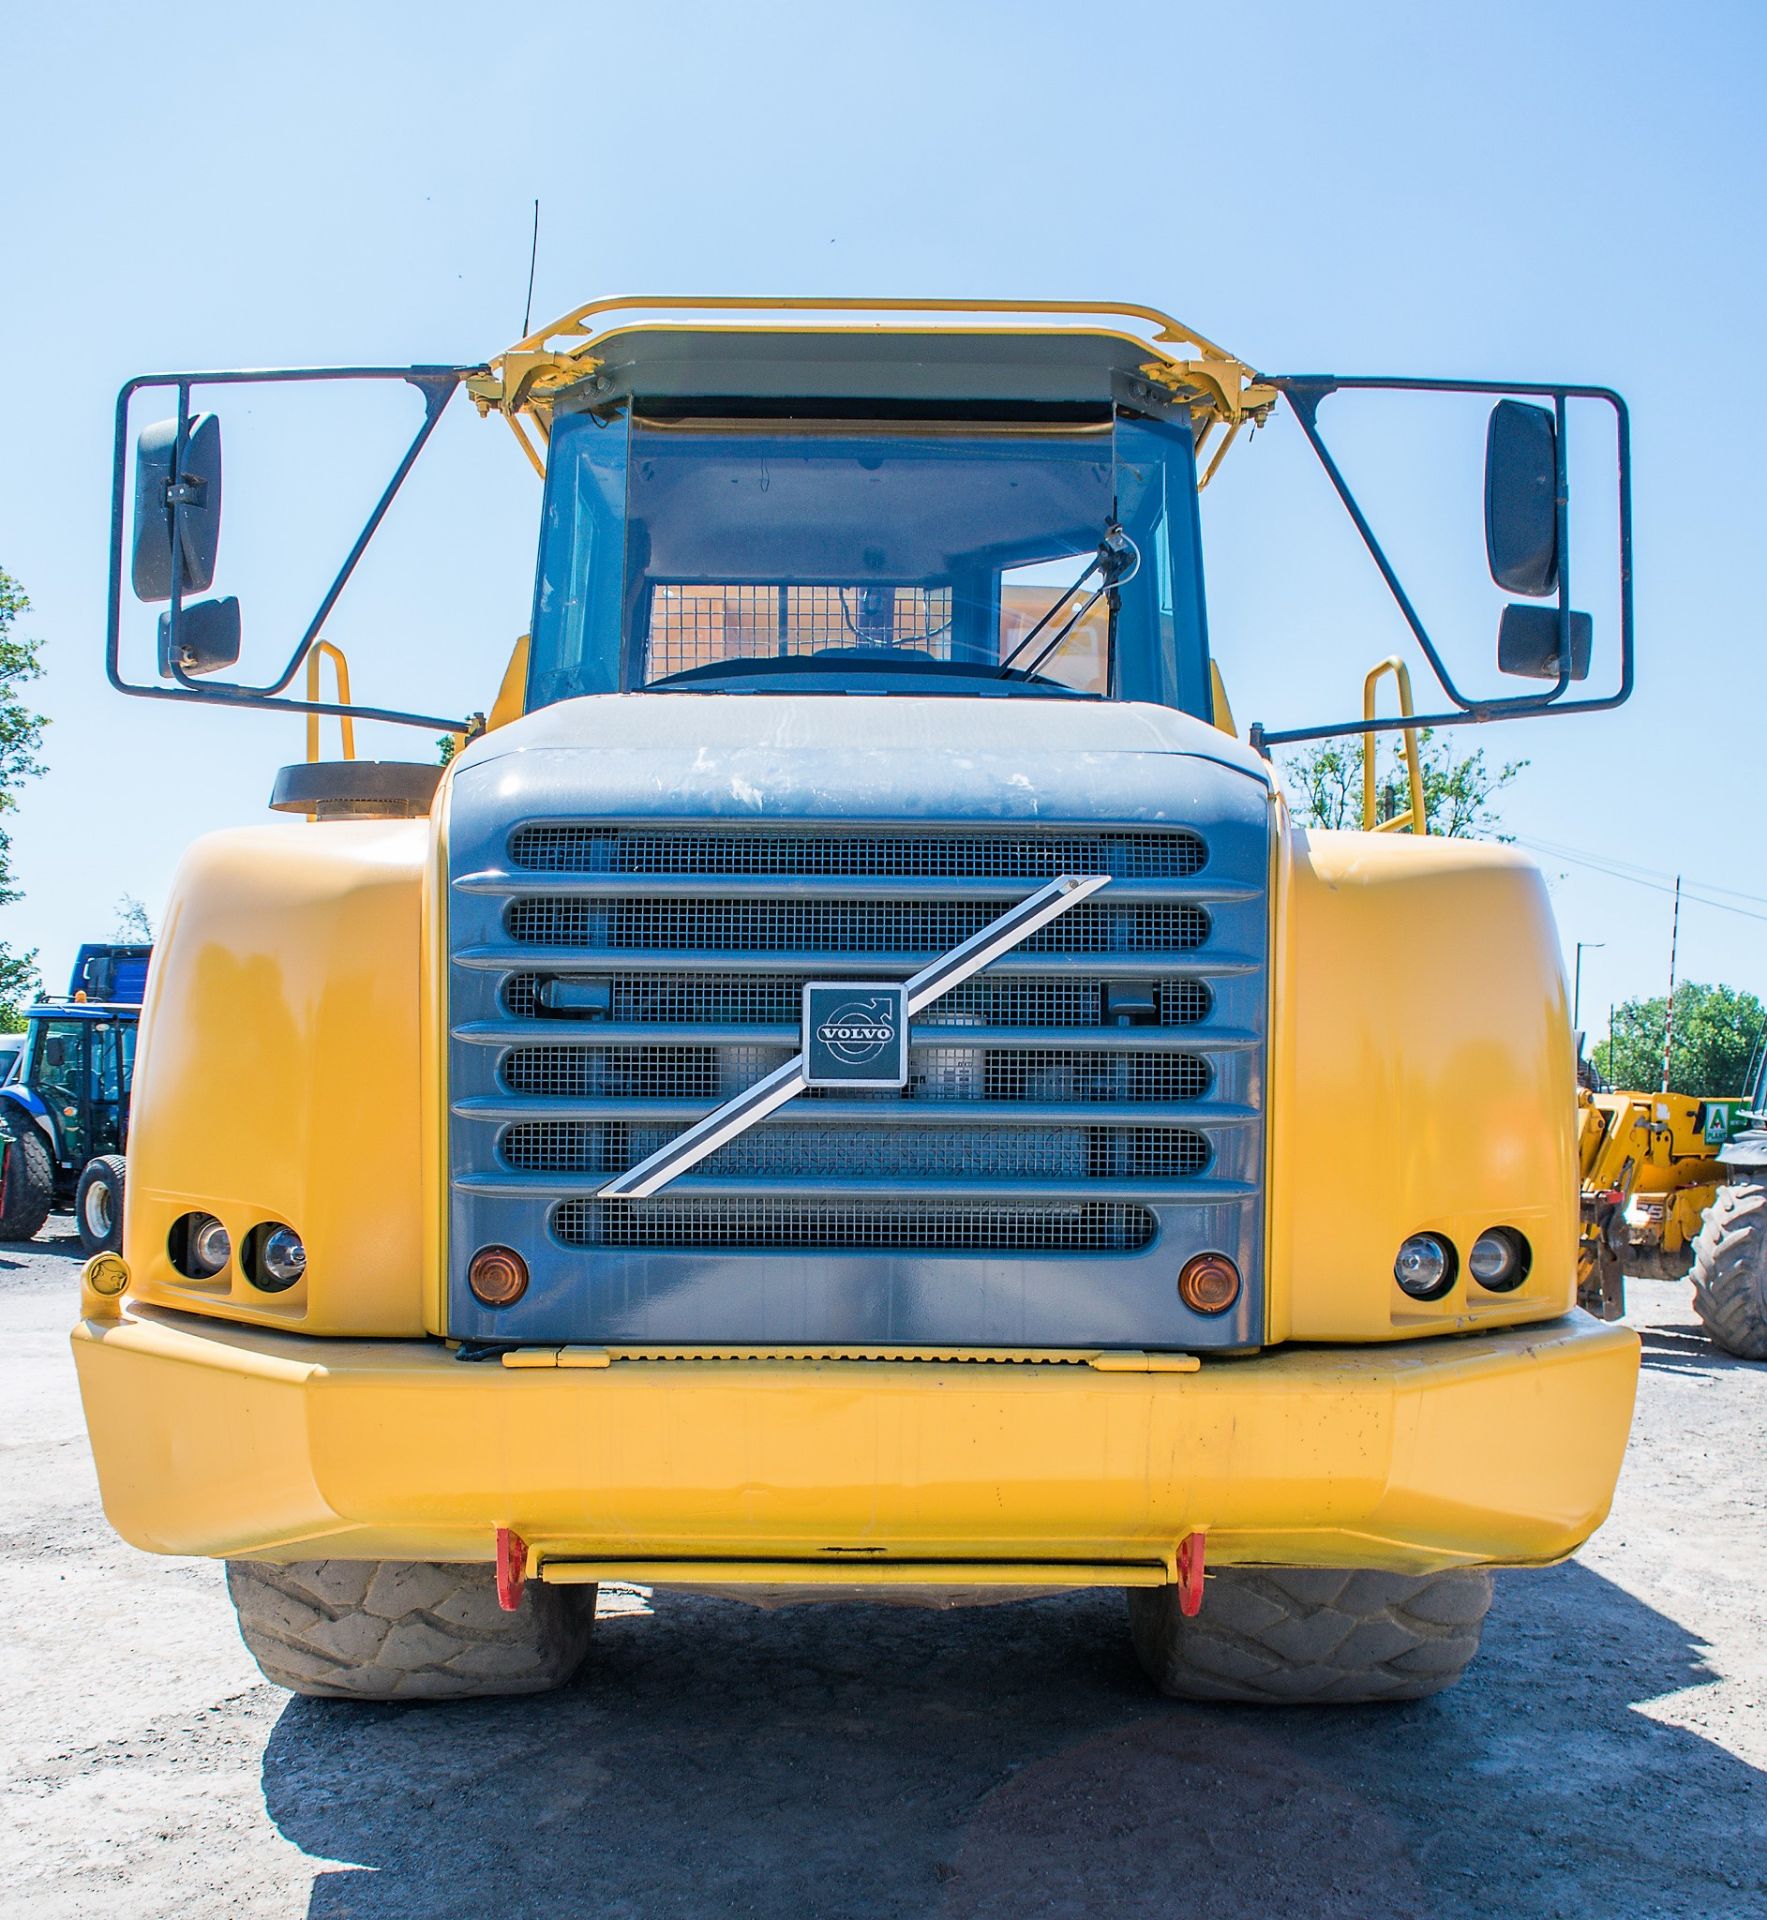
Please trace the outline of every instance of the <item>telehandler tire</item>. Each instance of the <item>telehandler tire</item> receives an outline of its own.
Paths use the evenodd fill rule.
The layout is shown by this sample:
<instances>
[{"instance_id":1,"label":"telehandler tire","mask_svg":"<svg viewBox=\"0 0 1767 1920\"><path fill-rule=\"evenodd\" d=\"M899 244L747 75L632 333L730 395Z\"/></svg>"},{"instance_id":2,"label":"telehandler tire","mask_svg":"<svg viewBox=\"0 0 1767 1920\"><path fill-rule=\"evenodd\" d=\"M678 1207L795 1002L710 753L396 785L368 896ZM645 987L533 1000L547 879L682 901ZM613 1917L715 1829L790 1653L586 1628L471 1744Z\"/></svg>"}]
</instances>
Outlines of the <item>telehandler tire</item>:
<instances>
[{"instance_id":1,"label":"telehandler tire","mask_svg":"<svg viewBox=\"0 0 1767 1920\"><path fill-rule=\"evenodd\" d=\"M1128 1590L1130 1625L1138 1659L1157 1689L1174 1698L1280 1705L1331 1704L1415 1700L1443 1691L1457 1680L1476 1653L1492 1594L1491 1575L1480 1569L1456 1569L1417 1578L1385 1572L1268 1567L1226 1567L1207 1576L1201 1612L1185 1619L1176 1586Z\"/></svg>"},{"instance_id":2,"label":"telehandler tire","mask_svg":"<svg viewBox=\"0 0 1767 1920\"><path fill-rule=\"evenodd\" d=\"M33 1120L8 1103L0 1104L0 1125L8 1135L4 1175L0 1179L0 1241L22 1241L34 1238L48 1219L54 1201L54 1171L47 1145Z\"/></svg>"},{"instance_id":3,"label":"telehandler tire","mask_svg":"<svg viewBox=\"0 0 1767 1920\"><path fill-rule=\"evenodd\" d=\"M517 1612L501 1610L491 1565L331 1559L278 1565L242 1560L227 1561L227 1580L243 1640L267 1679L300 1695L378 1701L442 1700L533 1693L561 1686L574 1675L586 1654L595 1610L596 1587L529 1584Z\"/></svg>"},{"instance_id":4,"label":"telehandler tire","mask_svg":"<svg viewBox=\"0 0 1767 1920\"><path fill-rule=\"evenodd\" d=\"M1736 1357L1757 1361L1767 1360L1767 1178L1758 1175L1733 1181L1720 1188L1694 1243L1693 1298L1696 1312L1712 1342Z\"/></svg>"},{"instance_id":5,"label":"telehandler tire","mask_svg":"<svg viewBox=\"0 0 1767 1920\"><path fill-rule=\"evenodd\" d=\"M88 1256L104 1251L118 1251L121 1244L126 1173L124 1156L118 1155L96 1156L83 1171L76 1189L74 1207L76 1226L82 1249Z\"/></svg>"}]
</instances>

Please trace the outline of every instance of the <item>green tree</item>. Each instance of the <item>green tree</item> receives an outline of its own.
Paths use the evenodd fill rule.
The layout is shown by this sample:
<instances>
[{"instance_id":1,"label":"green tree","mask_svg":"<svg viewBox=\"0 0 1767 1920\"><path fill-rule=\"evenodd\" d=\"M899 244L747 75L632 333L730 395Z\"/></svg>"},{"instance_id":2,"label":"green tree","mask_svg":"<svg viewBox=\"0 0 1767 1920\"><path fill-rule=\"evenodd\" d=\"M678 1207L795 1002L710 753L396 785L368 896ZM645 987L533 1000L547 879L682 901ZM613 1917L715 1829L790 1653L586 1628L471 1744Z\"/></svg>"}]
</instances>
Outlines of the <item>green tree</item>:
<instances>
[{"instance_id":1,"label":"green tree","mask_svg":"<svg viewBox=\"0 0 1767 1920\"><path fill-rule=\"evenodd\" d=\"M27 705L21 690L41 675L40 640L15 633L15 623L29 608L28 598L13 578L0 567L0 815L17 810L19 786L44 770L37 756L46 719ZM18 1032L23 1024L23 1009L41 993L36 949L20 954L0 941L0 1031ZM0 904L12 903L21 897L14 882L10 831L0 822Z\"/></svg>"},{"instance_id":2,"label":"green tree","mask_svg":"<svg viewBox=\"0 0 1767 1920\"><path fill-rule=\"evenodd\" d=\"M1428 831L1451 837L1510 838L1501 832L1495 798L1529 763L1524 760L1491 766L1482 747L1461 755L1454 750L1452 735L1438 739L1434 730L1425 728L1417 736ZM1360 737L1322 742L1284 759L1282 772L1297 822L1304 826L1338 829L1362 827L1363 747ZM1375 782L1377 822L1393 819L1409 807L1410 794L1400 735L1391 733L1378 739Z\"/></svg>"},{"instance_id":3,"label":"green tree","mask_svg":"<svg viewBox=\"0 0 1767 1920\"><path fill-rule=\"evenodd\" d=\"M1754 994L1724 986L1686 981L1676 987L1670 1091L1706 1098L1723 1098L1741 1094L1751 1054L1767 1026L1767 1009ZM1667 998L1662 995L1627 1001L1614 1010L1609 1033L1587 1049L1592 1062L1613 1087L1627 1091L1655 1091L1661 1086Z\"/></svg>"},{"instance_id":4,"label":"green tree","mask_svg":"<svg viewBox=\"0 0 1767 1920\"><path fill-rule=\"evenodd\" d=\"M150 917L144 904L138 897L126 892L119 899L116 906L113 938L118 942L150 944L154 936Z\"/></svg>"}]
</instances>

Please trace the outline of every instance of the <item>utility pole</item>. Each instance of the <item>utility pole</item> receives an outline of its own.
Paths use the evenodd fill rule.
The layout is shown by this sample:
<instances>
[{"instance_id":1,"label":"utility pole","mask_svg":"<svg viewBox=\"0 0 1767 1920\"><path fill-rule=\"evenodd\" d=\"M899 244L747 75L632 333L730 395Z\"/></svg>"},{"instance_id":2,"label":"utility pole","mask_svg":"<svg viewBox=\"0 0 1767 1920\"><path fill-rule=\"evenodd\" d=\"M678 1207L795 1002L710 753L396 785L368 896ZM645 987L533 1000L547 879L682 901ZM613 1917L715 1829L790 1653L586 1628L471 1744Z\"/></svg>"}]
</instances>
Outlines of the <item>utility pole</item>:
<instances>
[{"instance_id":1,"label":"utility pole","mask_svg":"<svg viewBox=\"0 0 1767 1920\"><path fill-rule=\"evenodd\" d=\"M1581 955L1586 950L1596 950L1604 947L1606 943L1578 941L1576 945L1574 978L1573 1015L1573 1029L1580 1032L1580 995Z\"/></svg>"},{"instance_id":2,"label":"utility pole","mask_svg":"<svg viewBox=\"0 0 1767 1920\"><path fill-rule=\"evenodd\" d=\"M1681 877L1677 874L1675 881L1668 992L1666 1005L1665 1034L1661 1089L1663 1093L1669 1092L1674 1018L1674 1002Z\"/></svg>"}]
</instances>

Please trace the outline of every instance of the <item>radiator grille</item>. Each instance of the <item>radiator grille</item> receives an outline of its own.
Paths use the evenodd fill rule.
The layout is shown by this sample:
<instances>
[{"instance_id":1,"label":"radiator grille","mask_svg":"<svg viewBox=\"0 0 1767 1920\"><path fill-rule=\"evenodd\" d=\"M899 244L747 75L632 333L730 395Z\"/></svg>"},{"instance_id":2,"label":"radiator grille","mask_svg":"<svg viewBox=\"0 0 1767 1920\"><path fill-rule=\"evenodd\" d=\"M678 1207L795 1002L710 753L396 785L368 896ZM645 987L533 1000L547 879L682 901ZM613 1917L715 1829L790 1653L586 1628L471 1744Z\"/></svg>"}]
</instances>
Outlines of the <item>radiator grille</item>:
<instances>
[{"instance_id":1,"label":"radiator grille","mask_svg":"<svg viewBox=\"0 0 1767 1920\"><path fill-rule=\"evenodd\" d=\"M452 926L472 960L456 970L459 1035L451 1093L466 1179L455 1189L463 1221L481 1204L537 1233L544 1220L556 1248L857 1251L1123 1257L1151 1245L1168 1208L1238 1206L1256 1139L1253 994L1240 956L1257 954L1258 872L1224 843L1212 853L1221 881L1195 879L1212 860L1204 834L1187 828L1060 826L983 831L587 821L527 821L465 851ZM739 1133L654 1200L601 1202L594 1190L668 1145L695 1117L758 1082L796 1054L808 980L898 980L979 931L1034 885L1071 871L1139 883L1080 902L1005 958L916 1014L904 1087L805 1089L785 1112ZM614 1285L662 1285L646 1262Z\"/></svg>"},{"instance_id":2,"label":"radiator grille","mask_svg":"<svg viewBox=\"0 0 1767 1920\"><path fill-rule=\"evenodd\" d=\"M1144 1207L1104 1203L1063 1206L983 1206L901 1202L853 1205L711 1198L630 1203L571 1199L554 1208L553 1232L567 1246L616 1248L749 1249L994 1252L1121 1254L1145 1249L1156 1237L1155 1215Z\"/></svg>"},{"instance_id":3,"label":"radiator grille","mask_svg":"<svg viewBox=\"0 0 1767 1920\"><path fill-rule=\"evenodd\" d=\"M803 986L810 975L616 974L606 977L610 993L609 1020L621 1024L720 1025L796 1024L801 1016ZM959 985L916 1017L922 1026L965 1024L1023 1028L1099 1026L1104 1020L1104 982L1082 977L983 977ZM1154 981L1158 1026L1171 1027L1195 1024L1207 1018L1214 999L1205 980L1170 977ZM503 995L504 1011L516 1019L550 1017L540 1000L541 984L555 976L526 972L509 975Z\"/></svg>"},{"instance_id":4,"label":"radiator grille","mask_svg":"<svg viewBox=\"0 0 1767 1920\"><path fill-rule=\"evenodd\" d=\"M706 899L599 900L574 896L535 895L516 898L506 911L509 936L520 944L656 951L686 948L714 952L858 952L935 957L977 932L1004 911L1004 903L953 901ZM1022 942L1023 951L1057 953L1169 952L1195 949L1205 941L1210 923L1205 909L1190 902L1107 905L1088 900Z\"/></svg>"},{"instance_id":5,"label":"radiator grille","mask_svg":"<svg viewBox=\"0 0 1767 1920\"><path fill-rule=\"evenodd\" d=\"M1189 878L1206 863L1203 837L1189 830L1007 837L927 834L670 831L579 823L548 823L520 826L510 838L510 858L515 868L560 873L759 875L1004 879L1043 882L1064 873L1106 873L1115 878Z\"/></svg>"},{"instance_id":6,"label":"radiator grille","mask_svg":"<svg viewBox=\"0 0 1767 1920\"><path fill-rule=\"evenodd\" d=\"M887 1167L890 1178L953 1180L1167 1180L1194 1177L1207 1169L1211 1149L1202 1133L1180 1128L1046 1126L908 1128L846 1124L837 1129L763 1124L748 1131L695 1167L696 1179L845 1179L872 1168ZM573 1121L517 1123L506 1130L502 1154L511 1170L583 1176L612 1175L663 1147L674 1134L671 1128Z\"/></svg>"}]
</instances>

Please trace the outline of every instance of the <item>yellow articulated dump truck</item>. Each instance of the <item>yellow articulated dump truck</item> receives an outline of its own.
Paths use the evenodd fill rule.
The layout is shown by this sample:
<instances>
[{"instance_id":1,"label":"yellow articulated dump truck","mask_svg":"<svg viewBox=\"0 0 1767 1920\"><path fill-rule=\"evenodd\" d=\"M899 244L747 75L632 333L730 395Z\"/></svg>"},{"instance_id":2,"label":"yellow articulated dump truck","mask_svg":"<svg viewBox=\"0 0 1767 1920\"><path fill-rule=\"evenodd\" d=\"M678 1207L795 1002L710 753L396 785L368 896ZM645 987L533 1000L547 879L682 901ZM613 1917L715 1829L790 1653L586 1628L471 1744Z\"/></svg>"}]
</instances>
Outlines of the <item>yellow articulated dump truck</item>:
<instances>
[{"instance_id":1,"label":"yellow articulated dump truck","mask_svg":"<svg viewBox=\"0 0 1767 1920\"><path fill-rule=\"evenodd\" d=\"M277 820L198 840L176 878L142 1018L123 1247L87 1265L74 1348L107 1514L139 1548L224 1558L244 1638L268 1677L301 1693L398 1699L531 1691L566 1681L584 1658L599 1582L933 1599L1115 1585L1151 1680L1168 1694L1258 1701L1410 1699L1449 1685L1476 1651L1494 1569L1569 1555L1606 1514L1631 1416L1637 1340L1574 1311L1579 1223L1572 1029L1545 887L1514 849L1403 832L1304 832L1290 820L1268 750L1287 741L1614 706L1632 686L1626 413L1604 388L1264 374L1146 307L655 298L591 303L483 365L145 376L124 389L117 418L108 675L138 696L402 722L461 741L447 765L311 757L276 777ZM1252 428L1304 435L1443 688L1440 712L1234 732L1207 639L1198 492ZM485 715L321 698L321 631L361 552L454 396L507 423L539 477L537 578L528 633L484 667ZM237 594L216 595L221 417L235 387L325 379L402 382L419 414L409 448L309 626L248 673ZM1320 414L1373 389L1453 401L1485 436L1483 559L1502 594L1495 670L1533 685L1461 686L1327 445ZM1590 677L1594 618L1569 601L1569 432L1593 416L1616 515L1613 684ZM1466 474L1474 564L1480 473Z\"/></svg>"}]
</instances>

